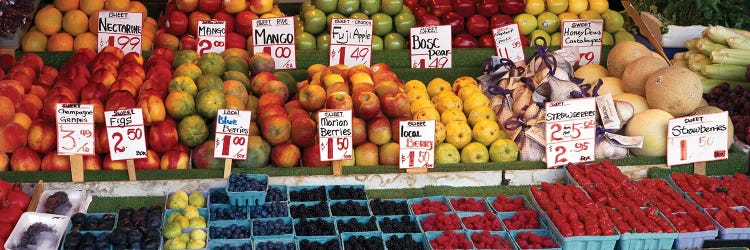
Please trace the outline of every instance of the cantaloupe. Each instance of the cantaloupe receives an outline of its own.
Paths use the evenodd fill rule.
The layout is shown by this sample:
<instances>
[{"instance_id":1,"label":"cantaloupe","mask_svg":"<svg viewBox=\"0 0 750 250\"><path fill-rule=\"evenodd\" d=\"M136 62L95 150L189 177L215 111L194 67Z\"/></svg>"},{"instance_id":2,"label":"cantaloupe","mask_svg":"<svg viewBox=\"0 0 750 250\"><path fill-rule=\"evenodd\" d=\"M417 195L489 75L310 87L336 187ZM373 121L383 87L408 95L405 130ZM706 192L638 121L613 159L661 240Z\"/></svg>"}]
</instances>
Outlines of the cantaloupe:
<instances>
[{"instance_id":1,"label":"cantaloupe","mask_svg":"<svg viewBox=\"0 0 750 250\"><path fill-rule=\"evenodd\" d=\"M603 77L602 79L601 77L602 83L602 85L598 88L597 92L600 96L608 94L615 95L619 94L624 93L622 86L622 80L616 77ZM591 92L593 92L593 86L590 91Z\"/></svg>"},{"instance_id":2,"label":"cantaloupe","mask_svg":"<svg viewBox=\"0 0 750 250\"><path fill-rule=\"evenodd\" d=\"M604 66L597 64L587 64L582 66L574 72L574 77L583 79L583 83L590 84L595 84L600 78L607 77L608 71Z\"/></svg>"},{"instance_id":3,"label":"cantaloupe","mask_svg":"<svg viewBox=\"0 0 750 250\"><path fill-rule=\"evenodd\" d=\"M670 67L661 69L653 73L647 80L644 86L645 94L649 107L660 109L669 112L672 116L679 117L692 113L699 105L702 97L702 86L700 78L696 73L686 68L679 66L672 66Z\"/></svg>"},{"instance_id":4,"label":"cantaloupe","mask_svg":"<svg viewBox=\"0 0 750 250\"><path fill-rule=\"evenodd\" d=\"M704 106L697 108L693 113L693 115L700 115L707 114L720 113L724 111L717 107L713 106ZM728 136L727 145L730 148L734 140L734 128L732 120L728 117L728 126L727 132Z\"/></svg>"},{"instance_id":5,"label":"cantaloupe","mask_svg":"<svg viewBox=\"0 0 750 250\"><path fill-rule=\"evenodd\" d=\"M661 57L643 56L627 64L625 67L622 78L623 84L623 90L626 92L632 93L643 96L645 93L643 86L650 75L658 70L670 66Z\"/></svg>"},{"instance_id":6,"label":"cantaloupe","mask_svg":"<svg viewBox=\"0 0 750 250\"><path fill-rule=\"evenodd\" d=\"M625 129L624 134L627 136L643 136L643 144L641 148L631 148L631 152L637 156L643 157L646 156L665 156L667 147L667 133L669 120L675 118L667 112L659 109L649 109L635 115L628 123Z\"/></svg>"},{"instance_id":7,"label":"cantaloupe","mask_svg":"<svg viewBox=\"0 0 750 250\"><path fill-rule=\"evenodd\" d=\"M607 67L609 75L615 77L622 78L623 73L626 65L630 62L635 60L640 57L645 56L651 56L651 51L645 46L637 42L631 41L625 41L614 44L616 45L610 50L607 59Z\"/></svg>"},{"instance_id":8,"label":"cantaloupe","mask_svg":"<svg viewBox=\"0 0 750 250\"><path fill-rule=\"evenodd\" d=\"M649 109L648 103L644 97L636 94L630 93L620 93L622 94L613 95L613 100L628 102L629 103L633 106L634 110L633 109L634 114L637 114L644 111Z\"/></svg>"}]
</instances>

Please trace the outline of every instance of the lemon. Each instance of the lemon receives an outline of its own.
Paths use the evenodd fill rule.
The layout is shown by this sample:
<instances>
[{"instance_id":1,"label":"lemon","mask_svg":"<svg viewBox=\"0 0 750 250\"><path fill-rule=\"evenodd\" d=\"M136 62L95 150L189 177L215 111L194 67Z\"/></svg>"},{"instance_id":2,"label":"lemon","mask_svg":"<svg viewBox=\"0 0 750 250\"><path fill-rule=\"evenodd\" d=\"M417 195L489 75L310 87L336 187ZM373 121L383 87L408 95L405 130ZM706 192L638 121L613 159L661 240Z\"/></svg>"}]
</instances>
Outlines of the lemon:
<instances>
[{"instance_id":1,"label":"lemon","mask_svg":"<svg viewBox=\"0 0 750 250\"><path fill-rule=\"evenodd\" d=\"M545 10L545 2L542 0L528 0L526 3L525 9L524 13L530 14L535 16L541 13Z\"/></svg>"}]
</instances>

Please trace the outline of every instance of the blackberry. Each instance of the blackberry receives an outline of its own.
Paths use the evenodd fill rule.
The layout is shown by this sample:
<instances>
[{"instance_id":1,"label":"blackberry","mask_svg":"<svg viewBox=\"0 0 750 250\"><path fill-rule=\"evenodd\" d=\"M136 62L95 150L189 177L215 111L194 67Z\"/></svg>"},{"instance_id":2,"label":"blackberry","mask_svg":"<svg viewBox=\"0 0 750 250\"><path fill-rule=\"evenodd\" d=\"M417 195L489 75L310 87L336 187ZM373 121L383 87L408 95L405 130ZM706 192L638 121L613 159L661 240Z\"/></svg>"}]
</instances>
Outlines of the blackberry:
<instances>
[{"instance_id":1,"label":"blackberry","mask_svg":"<svg viewBox=\"0 0 750 250\"><path fill-rule=\"evenodd\" d=\"M294 228L296 236L314 236L335 235L335 229L333 223L332 223L320 218L316 219L310 219L302 218L299 222L295 224Z\"/></svg>"},{"instance_id":2,"label":"blackberry","mask_svg":"<svg viewBox=\"0 0 750 250\"><path fill-rule=\"evenodd\" d=\"M412 234L405 234L403 238L398 238L398 237L394 235L389 237L386 242L386 248L391 249L413 249L415 250L424 248L423 244L416 241L412 238Z\"/></svg>"},{"instance_id":3,"label":"blackberry","mask_svg":"<svg viewBox=\"0 0 750 250\"><path fill-rule=\"evenodd\" d=\"M327 202L323 201L315 204L316 205L309 206L305 204L296 204L290 206L290 216L293 218L300 218L323 217L329 217L330 215Z\"/></svg>"},{"instance_id":4,"label":"blackberry","mask_svg":"<svg viewBox=\"0 0 750 250\"><path fill-rule=\"evenodd\" d=\"M352 236L343 242L345 250L349 249L356 250L383 250L384 248L382 238L373 236L369 237L359 235L357 236Z\"/></svg>"},{"instance_id":5,"label":"blackberry","mask_svg":"<svg viewBox=\"0 0 750 250\"><path fill-rule=\"evenodd\" d=\"M325 187L321 186L313 189L308 189L308 188L299 190L289 191L289 197L290 201L300 202L311 201L325 201L327 200Z\"/></svg>"},{"instance_id":6,"label":"blackberry","mask_svg":"<svg viewBox=\"0 0 750 250\"><path fill-rule=\"evenodd\" d=\"M409 215L409 208L407 203L405 200L400 202L391 201L391 200L384 201L378 198L371 200L370 205L373 215Z\"/></svg>"},{"instance_id":7,"label":"blackberry","mask_svg":"<svg viewBox=\"0 0 750 250\"><path fill-rule=\"evenodd\" d=\"M409 216L401 216L400 219L394 219L387 217L383 219L383 220L379 222L380 230L384 233L419 233L420 231L416 221L412 221Z\"/></svg>"},{"instance_id":8,"label":"blackberry","mask_svg":"<svg viewBox=\"0 0 750 250\"><path fill-rule=\"evenodd\" d=\"M355 218L351 218L348 220L341 220L337 221L337 227L340 232L359 232L374 231L378 231L376 223L376 217L370 217L370 219L364 223L360 222Z\"/></svg>"},{"instance_id":9,"label":"blackberry","mask_svg":"<svg viewBox=\"0 0 750 250\"><path fill-rule=\"evenodd\" d=\"M336 203L331 206L331 212L333 216L369 216L370 213L366 205L362 205L352 200L347 200L346 202L340 203Z\"/></svg>"},{"instance_id":10,"label":"blackberry","mask_svg":"<svg viewBox=\"0 0 750 250\"><path fill-rule=\"evenodd\" d=\"M365 200L366 198L365 190L363 188L353 187L343 187L336 184L329 192L329 196L331 200L345 200L349 199L356 200Z\"/></svg>"}]
</instances>

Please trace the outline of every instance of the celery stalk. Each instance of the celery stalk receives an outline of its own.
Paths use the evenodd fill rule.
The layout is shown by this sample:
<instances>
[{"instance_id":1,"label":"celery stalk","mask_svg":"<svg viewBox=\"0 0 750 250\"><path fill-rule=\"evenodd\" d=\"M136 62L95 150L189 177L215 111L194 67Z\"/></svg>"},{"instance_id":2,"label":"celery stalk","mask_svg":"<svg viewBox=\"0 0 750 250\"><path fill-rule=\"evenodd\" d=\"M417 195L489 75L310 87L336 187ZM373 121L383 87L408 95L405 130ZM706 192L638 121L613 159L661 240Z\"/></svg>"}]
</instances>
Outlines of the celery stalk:
<instances>
[{"instance_id":1,"label":"celery stalk","mask_svg":"<svg viewBox=\"0 0 750 250\"><path fill-rule=\"evenodd\" d=\"M750 38L746 37L733 37L727 39L727 44L728 44L730 48L737 49L750 50Z\"/></svg>"},{"instance_id":2,"label":"celery stalk","mask_svg":"<svg viewBox=\"0 0 750 250\"><path fill-rule=\"evenodd\" d=\"M706 78L701 80L703 91L703 93L707 93L711 91L711 89L720 84L724 82L726 82L732 87L737 86L741 86L744 88L750 88L750 82L744 81L730 81L715 79Z\"/></svg>"},{"instance_id":3,"label":"celery stalk","mask_svg":"<svg viewBox=\"0 0 750 250\"><path fill-rule=\"evenodd\" d=\"M701 70L701 74L712 79L715 79L731 81L749 81L746 76L747 72L747 66L734 65L726 64L713 64L704 66Z\"/></svg>"},{"instance_id":4,"label":"celery stalk","mask_svg":"<svg viewBox=\"0 0 750 250\"><path fill-rule=\"evenodd\" d=\"M747 65L750 64L750 50L730 49L719 49L721 50L711 51L711 62L719 64Z\"/></svg>"},{"instance_id":5,"label":"celery stalk","mask_svg":"<svg viewBox=\"0 0 750 250\"><path fill-rule=\"evenodd\" d=\"M705 59L700 59L702 60L698 60L688 61L688 68L693 71L696 72L701 72L702 69L706 66L711 64L711 62L709 60Z\"/></svg>"},{"instance_id":6,"label":"celery stalk","mask_svg":"<svg viewBox=\"0 0 750 250\"><path fill-rule=\"evenodd\" d=\"M711 51L718 50L724 48L728 48L727 46L722 44L716 43L707 38L702 38L698 41L697 46L698 50L702 53L709 56Z\"/></svg>"},{"instance_id":7,"label":"celery stalk","mask_svg":"<svg viewBox=\"0 0 750 250\"><path fill-rule=\"evenodd\" d=\"M733 29L734 32L748 38L750 38L750 31L739 29Z\"/></svg>"},{"instance_id":8,"label":"celery stalk","mask_svg":"<svg viewBox=\"0 0 750 250\"><path fill-rule=\"evenodd\" d=\"M726 28L722 26L711 26L703 31L703 37L707 37L713 42L726 45L727 44L726 39L732 37L743 37L732 29Z\"/></svg>"}]
</instances>

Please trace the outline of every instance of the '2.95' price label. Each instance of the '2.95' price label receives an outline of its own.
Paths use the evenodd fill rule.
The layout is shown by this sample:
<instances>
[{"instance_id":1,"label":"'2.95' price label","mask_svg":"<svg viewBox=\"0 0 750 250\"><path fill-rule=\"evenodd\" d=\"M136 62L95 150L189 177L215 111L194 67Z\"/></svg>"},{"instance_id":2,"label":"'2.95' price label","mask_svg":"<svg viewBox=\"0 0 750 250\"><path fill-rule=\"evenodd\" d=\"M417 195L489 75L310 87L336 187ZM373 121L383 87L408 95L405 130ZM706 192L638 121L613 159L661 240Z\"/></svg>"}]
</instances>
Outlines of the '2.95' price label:
<instances>
[{"instance_id":1,"label":"'2.95' price label","mask_svg":"<svg viewBox=\"0 0 750 250\"><path fill-rule=\"evenodd\" d=\"M219 109L217 113L215 139L214 157L219 158L243 160L247 159L247 144L250 130L251 116L251 112L247 111L224 109Z\"/></svg>"},{"instance_id":2,"label":"'2.95' price label","mask_svg":"<svg viewBox=\"0 0 750 250\"><path fill-rule=\"evenodd\" d=\"M59 103L56 105L57 139L57 150L59 155L94 155L94 116L93 105L71 104L63 104Z\"/></svg>"},{"instance_id":3,"label":"'2.95' price label","mask_svg":"<svg viewBox=\"0 0 750 250\"><path fill-rule=\"evenodd\" d=\"M296 51L295 42L294 21L294 17L286 17L282 18L270 18L256 19L252 20L253 39L254 46L253 47L254 53L268 53L274 60L276 69L296 69Z\"/></svg>"},{"instance_id":4,"label":"'2.95' price label","mask_svg":"<svg viewBox=\"0 0 750 250\"><path fill-rule=\"evenodd\" d=\"M371 58L373 31L373 20L348 19L331 19L329 57L329 65L334 66L334 65L343 64L350 67L360 64L370 66L371 62Z\"/></svg>"},{"instance_id":5,"label":"'2.95' price label","mask_svg":"<svg viewBox=\"0 0 750 250\"><path fill-rule=\"evenodd\" d=\"M224 51L226 47L226 21L221 21L212 20L208 21L198 21L197 47L196 48L199 55L212 52L216 53L220 53Z\"/></svg>"},{"instance_id":6,"label":"'2.95' price label","mask_svg":"<svg viewBox=\"0 0 750 250\"><path fill-rule=\"evenodd\" d=\"M400 137L399 141L400 147L400 155L399 168L401 169L418 168L434 168L435 120L416 120L414 121L402 121L399 123L400 133Z\"/></svg>"},{"instance_id":7,"label":"'2.95' price label","mask_svg":"<svg viewBox=\"0 0 750 250\"><path fill-rule=\"evenodd\" d=\"M98 51L101 51L104 47L109 46L120 48L124 54L135 52L141 55L142 49L142 13L132 12L100 11L98 18Z\"/></svg>"},{"instance_id":8,"label":"'2.95' price label","mask_svg":"<svg viewBox=\"0 0 750 250\"><path fill-rule=\"evenodd\" d=\"M109 144L110 155L113 160L123 160L143 158L147 157L144 125L143 120L142 109L138 108L131 109L110 111L105 112L105 122Z\"/></svg>"},{"instance_id":9,"label":"'2.95' price label","mask_svg":"<svg viewBox=\"0 0 750 250\"><path fill-rule=\"evenodd\" d=\"M546 148L546 163L548 168L564 165L569 163L593 161L595 157L596 120L595 115L596 109L595 102L595 98L581 98L562 101L546 102L546 122L545 126Z\"/></svg>"},{"instance_id":10,"label":"'2.95' price label","mask_svg":"<svg viewBox=\"0 0 750 250\"><path fill-rule=\"evenodd\" d=\"M579 59L575 66L590 64L599 64L601 60L601 54L603 34L603 20L599 19L595 19L593 20L567 20L562 22L561 47L577 47L579 51Z\"/></svg>"},{"instance_id":11,"label":"'2.95' price label","mask_svg":"<svg viewBox=\"0 0 750 250\"><path fill-rule=\"evenodd\" d=\"M411 28L410 32L411 64L412 68L452 68L452 49L451 26L447 25L442 26L432 26Z\"/></svg>"},{"instance_id":12,"label":"'2.95' price label","mask_svg":"<svg viewBox=\"0 0 750 250\"><path fill-rule=\"evenodd\" d=\"M352 138L352 110L327 110L325 111L319 111L318 116L320 151L320 161L349 160L353 158L353 148L351 144Z\"/></svg>"}]
</instances>

